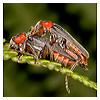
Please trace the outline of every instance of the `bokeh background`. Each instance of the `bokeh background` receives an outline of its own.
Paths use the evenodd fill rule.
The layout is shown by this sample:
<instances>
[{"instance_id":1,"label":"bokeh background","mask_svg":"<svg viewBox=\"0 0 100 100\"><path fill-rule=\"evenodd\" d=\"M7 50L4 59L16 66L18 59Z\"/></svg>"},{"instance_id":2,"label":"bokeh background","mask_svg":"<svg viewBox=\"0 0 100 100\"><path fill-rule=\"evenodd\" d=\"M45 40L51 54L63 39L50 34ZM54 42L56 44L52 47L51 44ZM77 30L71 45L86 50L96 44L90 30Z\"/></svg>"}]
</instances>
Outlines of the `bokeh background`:
<instances>
[{"instance_id":1,"label":"bokeh background","mask_svg":"<svg viewBox=\"0 0 100 100\"><path fill-rule=\"evenodd\" d=\"M97 81L96 76L97 75L96 70L97 53L96 50L97 47L96 43L97 13L97 4L95 3L47 3L5 3L3 4L4 10L3 16L4 20L4 26L3 37L9 42L12 36L14 36L19 33L23 32L27 32L32 24L33 26L40 20L48 20L54 23L56 23L60 25L64 28L77 40L89 51L90 57L88 60L88 66L89 71L82 70L78 65L74 71L75 71L82 75L86 76L91 80L95 82ZM67 94L67 92L65 88L65 75L61 74L60 72L52 71L46 68L40 67L34 67L30 65L26 64L19 64L14 62L10 60L6 61L4 61L3 66L3 95L5 97L93 97L97 96L96 94L96 90L93 89L85 86L81 83L80 82L69 77L69 86L71 90L71 94Z\"/></svg>"}]
</instances>

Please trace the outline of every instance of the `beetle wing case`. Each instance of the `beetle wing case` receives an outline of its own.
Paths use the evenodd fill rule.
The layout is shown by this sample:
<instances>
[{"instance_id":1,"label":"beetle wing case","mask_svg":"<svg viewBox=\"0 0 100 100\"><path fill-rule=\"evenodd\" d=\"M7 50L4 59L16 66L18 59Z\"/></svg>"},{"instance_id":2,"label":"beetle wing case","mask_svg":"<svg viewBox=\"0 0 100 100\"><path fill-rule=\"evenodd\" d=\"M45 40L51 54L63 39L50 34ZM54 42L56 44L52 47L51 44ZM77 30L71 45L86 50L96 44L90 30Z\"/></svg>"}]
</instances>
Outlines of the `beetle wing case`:
<instances>
[{"instance_id":1,"label":"beetle wing case","mask_svg":"<svg viewBox=\"0 0 100 100\"><path fill-rule=\"evenodd\" d=\"M69 59L73 61L75 61L75 59L73 58L65 51L57 44L53 44L53 51L54 51Z\"/></svg>"},{"instance_id":2,"label":"beetle wing case","mask_svg":"<svg viewBox=\"0 0 100 100\"><path fill-rule=\"evenodd\" d=\"M48 30L52 33L55 33L57 35L58 33L59 36L64 38L70 42L77 48L78 48L80 52L82 52L83 55L87 58L89 58L89 54L85 48L71 36L68 32L59 25L54 23L53 22L53 27L49 29L51 30Z\"/></svg>"}]
</instances>

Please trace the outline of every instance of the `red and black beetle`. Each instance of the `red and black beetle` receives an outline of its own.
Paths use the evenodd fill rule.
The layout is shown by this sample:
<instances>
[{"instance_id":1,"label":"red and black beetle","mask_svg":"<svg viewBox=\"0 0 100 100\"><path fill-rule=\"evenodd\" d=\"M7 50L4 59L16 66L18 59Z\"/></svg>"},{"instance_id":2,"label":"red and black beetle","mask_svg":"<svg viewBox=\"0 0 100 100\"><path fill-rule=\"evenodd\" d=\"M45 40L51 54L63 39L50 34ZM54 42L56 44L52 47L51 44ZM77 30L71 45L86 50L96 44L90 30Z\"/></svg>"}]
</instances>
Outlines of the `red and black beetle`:
<instances>
[{"instance_id":1,"label":"red and black beetle","mask_svg":"<svg viewBox=\"0 0 100 100\"><path fill-rule=\"evenodd\" d=\"M28 34L26 33L21 33L11 38L10 43L10 49L9 47L10 50L19 52L20 54L18 59L21 60L20 57L24 55L22 54L26 54L34 57L35 61L35 64L37 60L38 61L40 62L36 54L33 52L35 50L31 50L31 47L33 46L28 47L26 44L26 43L29 33ZM32 52L34 53L34 55L29 53ZM25 52L26 50L27 52L28 53ZM33 49L33 48L32 47L32 49Z\"/></svg>"},{"instance_id":2,"label":"red and black beetle","mask_svg":"<svg viewBox=\"0 0 100 100\"><path fill-rule=\"evenodd\" d=\"M40 57L44 59L45 59L46 56L50 55L50 60L53 61L57 62L62 64L63 67L65 67L69 65L71 68L71 70L73 70L72 68L74 64L75 66L76 60L77 59L75 59L68 53L62 49L59 45L55 43L51 45L49 39L43 37L37 36L32 35L34 36L29 36L27 41L26 44L29 48L32 48L30 49L36 51L33 53L37 53L35 54L39 56L37 57ZM68 78L67 80L68 73L66 76L66 88L68 92L69 94L70 92L70 91L68 87ZM86 70L89 70L84 66L83 66L82 62L81 64L82 60L78 61L77 64L78 64L83 68ZM73 53L73 56L76 56L78 58L79 56ZM70 52L72 53L71 50Z\"/></svg>"},{"instance_id":3,"label":"red and black beetle","mask_svg":"<svg viewBox=\"0 0 100 100\"><path fill-rule=\"evenodd\" d=\"M71 66L71 70L73 71L77 64L78 64L86 70L89 70L85 67L87 64L87 59L89 58L89 54L86 49L75 40L67 31L60 26L54 23L47 21L39 21L35 26L34 28L33 25L30 29L30 33L29 31L26 35L26 33L22 33L16 36L12 37L11 41L10 42L10 50L15 50L16 52L19 48L21 55L25 54L25 51L28 51L27 55L29 55L34 56L35 60L36 61L34 62L39 61L38 57L41 57L45 59L46 54L47 55L50 55L50 60L54 61L59 62L64 66L69 65ZM50 42L47 38L43 38L43 37L48 31L50 35ZM67 73L66 78L66 88L68 92L70 92L69 88L68 90ZM40 34L42 37L41 37L36 34ZM20 56L19 57L20 59Z\"/></svg>"},{"instance_id":4,"label":"red and black beetle","mask_svg":"<svg viewBox=\"0 0 100 100\"><path fill-rule=\"evenodd\" d=\"M48 55L50 55L50 60L53 61L58 62L62 64L62 66L65 66L65 68L68 64L71 68L74 64L76 67L75 63L76 63L76 59L74 58L79 58L79 56L75 54L71 51L69 49L65 48L66 51L63 50L58 44L54 43L53 42L52 46L49 40L49 39L43 37L32 35L34 36L30 36L25 33L21 33L16 36L12 37L12 39L10 41L10 50L16 50L14 51L18 50L19 47L19 50L21 54L21 55L25 54L29 55L34 56L35 60L35 61L39 61L38 56L40 59L40 57L44 59L46 59L44 58ZM83 65L81 62L83 61L81 60L77 62L77 64L78 64L86 70L88 69L84 66ZM70 91L68 87L68 83L67 76L66 74L66 88L68 92L69 94L70 92ZM24 52L26 51L30 52L28 53ZM72 55L70 55L71 52ZM73 70L72 67L71 70ZM71 56L73 55L74 57ZM69 51L70 53L68 53Z\"/></svg>"},{"instance_id":5,"label":"red and black beetle","mask_svg":"<svg viewBox=\"0 0 100 100\"><path fill-rule=\"evenodd\" d=\"M76 60L76 61L73 66L72 69L73 70L78 62L82 63L81 64L81 66L86 66L87 64L87 59L89 58L89 54L87 50L78 42L64 29L59 25L51 22L49 21L41 21L41 20L34 26L36 27L31 26L30 31L32 35L37 34L41 34L39 35L44 36L47 32L48 31L50 35L50 41L52 45L54 42L55 42L59 44L61 48L65 50L70 56Z\"/></svg>"}]
</instances>

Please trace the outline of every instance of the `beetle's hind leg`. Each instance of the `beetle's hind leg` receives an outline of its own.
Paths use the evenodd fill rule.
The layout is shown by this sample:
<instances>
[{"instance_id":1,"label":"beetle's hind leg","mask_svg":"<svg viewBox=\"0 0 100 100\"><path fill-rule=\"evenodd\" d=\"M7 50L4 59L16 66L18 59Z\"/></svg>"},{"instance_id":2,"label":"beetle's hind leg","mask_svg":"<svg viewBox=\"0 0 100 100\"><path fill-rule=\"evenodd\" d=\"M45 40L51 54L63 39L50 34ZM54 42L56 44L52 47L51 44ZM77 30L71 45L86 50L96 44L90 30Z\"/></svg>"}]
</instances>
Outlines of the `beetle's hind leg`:
<instances>
[{"instance_id":1,"label":"beetle's hind leg","mask_svg":"<svg viewBox=\"0 0 100 100\"><path fill-rule=\"evenodd\" d=\"M76 61L71 68L72 72L74 70L77 64L80 60L79 58L77 61L76 59Z\"/></svg>"},{"instance_id":2,"label":"beetle's hind leg","mask_svg":"<svg viewBox=\"0 0 100 100\"><path fill-rule=\"evenodd\" d=\"M68 95L70 93L70 89L68 87L68 77L70 74L70 72L66 74L65 81L67 82L65 82L67 93L68 91ZM74 64L71 69L73 71L76 66L77 62L78 64L78 59Z\"/></svg>"},{"instance_id":3,"label":"beetle's hind leg","mask_svg":"<svg viewBox=\"0 0 100 100\"><path fill-rule=\"evenodd\" d=\"M69 73L67 73L65 79L66 91L67 89L68 95L70 93L70 89L68 87L68 75L67 74Z\"/></svg>"},{"instance_id":4,"label":"beetle's hind leg","mask_svg":"<svg viewBox=\"0 0 100 100\"><path fill-rule=\"evenodd\" d=\"M70 92L70 89L68 87L68 77L70 74L71 73L67 73L66 76L65 81L66 81L65 85L66 83L66 89L69 95ZM71 69L73 71L75 68L77 64L80 60L80 59L81 58L77 59L75 63L73 65Z\"/></svg>"}]
</instances>

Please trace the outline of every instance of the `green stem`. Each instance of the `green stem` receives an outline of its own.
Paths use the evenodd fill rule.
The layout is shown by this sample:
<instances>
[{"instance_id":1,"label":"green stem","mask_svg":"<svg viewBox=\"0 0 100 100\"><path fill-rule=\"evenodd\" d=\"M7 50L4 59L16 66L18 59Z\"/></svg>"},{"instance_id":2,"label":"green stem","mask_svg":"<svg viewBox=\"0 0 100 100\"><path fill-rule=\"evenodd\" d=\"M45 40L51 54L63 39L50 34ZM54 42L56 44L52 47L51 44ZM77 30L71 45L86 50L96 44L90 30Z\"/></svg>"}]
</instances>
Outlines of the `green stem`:
<instances>
[{"instance_id":1,"label":"green stem","mask_svg":"<svg viewBox=\"0 0 100 100\"><path fill-rule=\"evenodd\" d=\"M34 60L32 59L35 59L31 56L29 56L25 55L20 58L23 60L18 60L18 53L16 52L10 51L8 50L10 49L5 46L3 46L3 59L5 60L12 59L12 61L20 63L27 63L34 66L41 67L39 66L45 67L51 70L59 71L63 74L68 74L66 73L70 72L70 75L68 76L70 76L74 79L79 81L80 82L81 82L86 86L93 88L96 90L97 90L97 83L94 82L90 80L89 79L88 77L77 74L79 73L73 72L69 69L67 68L61 68L61 64L53 62L51 62L47 60L39 60L42 62L39 64L34 64ZM3 39L3 42L5 42L5 39ZM5 44L8 45L9 45L9 43Z\"/></svg>"}]
</instances>

